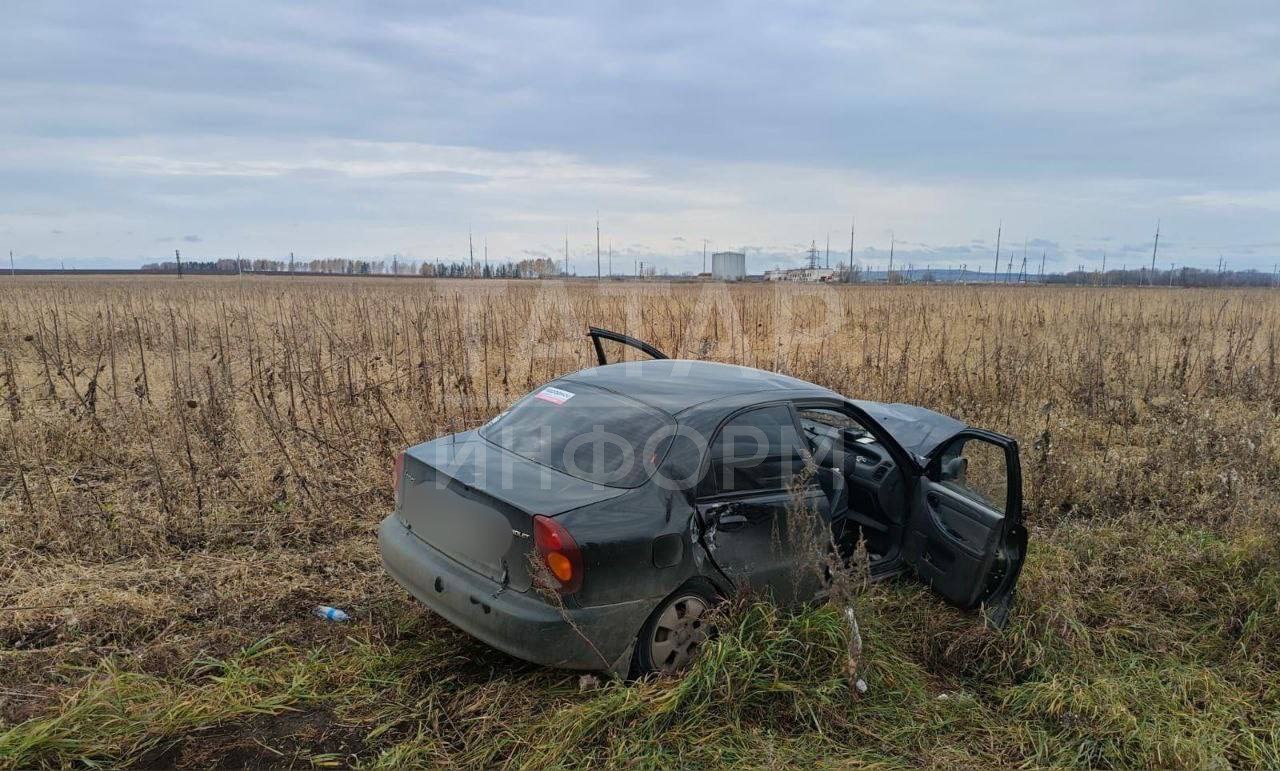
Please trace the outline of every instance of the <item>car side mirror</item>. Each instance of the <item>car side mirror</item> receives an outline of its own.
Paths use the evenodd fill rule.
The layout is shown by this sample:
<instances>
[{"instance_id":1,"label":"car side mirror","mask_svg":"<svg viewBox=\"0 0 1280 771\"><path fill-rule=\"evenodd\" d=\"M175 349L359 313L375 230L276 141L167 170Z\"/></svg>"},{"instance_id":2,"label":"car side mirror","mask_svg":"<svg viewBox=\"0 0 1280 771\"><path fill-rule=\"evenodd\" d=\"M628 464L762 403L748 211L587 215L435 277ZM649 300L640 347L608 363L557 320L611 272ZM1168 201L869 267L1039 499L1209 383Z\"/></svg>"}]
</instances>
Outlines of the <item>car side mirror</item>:
<instances>
[{"instance_id":1,"label":"car side mirror","mask_svg":"<svg viewBox=\"0 0 1280 771\"><path fill-rule=\"evenodd\" d=\"M967 459L963 455L944 462L941 469L941 480L963 483L965 480L967 469Z\"/></svg>"}]
</instances>

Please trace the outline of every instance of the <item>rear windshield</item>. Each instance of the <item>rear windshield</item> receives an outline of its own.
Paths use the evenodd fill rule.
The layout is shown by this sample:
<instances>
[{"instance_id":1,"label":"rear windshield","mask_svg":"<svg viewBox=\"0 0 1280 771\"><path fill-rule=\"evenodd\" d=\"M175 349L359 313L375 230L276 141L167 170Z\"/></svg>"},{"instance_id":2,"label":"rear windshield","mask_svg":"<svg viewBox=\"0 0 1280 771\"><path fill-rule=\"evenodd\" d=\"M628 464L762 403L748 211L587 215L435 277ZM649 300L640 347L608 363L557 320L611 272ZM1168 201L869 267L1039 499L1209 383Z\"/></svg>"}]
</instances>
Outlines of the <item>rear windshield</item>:
<instances>
[{"instance_id":1,"label":"rear windshield","mask_svg":"<svg viewBox=\"0 0 1280 771\"><path fill-rule=\"evenodd\" d=\"M592 387L569 382L559 382L534 392L483 427L480 432L485 439L522 457L581 479L605 486L630 488L639 486L647 480L664 454L675 426L674 420L667 414L620 395Z\"/></svg>"}]
</instances>

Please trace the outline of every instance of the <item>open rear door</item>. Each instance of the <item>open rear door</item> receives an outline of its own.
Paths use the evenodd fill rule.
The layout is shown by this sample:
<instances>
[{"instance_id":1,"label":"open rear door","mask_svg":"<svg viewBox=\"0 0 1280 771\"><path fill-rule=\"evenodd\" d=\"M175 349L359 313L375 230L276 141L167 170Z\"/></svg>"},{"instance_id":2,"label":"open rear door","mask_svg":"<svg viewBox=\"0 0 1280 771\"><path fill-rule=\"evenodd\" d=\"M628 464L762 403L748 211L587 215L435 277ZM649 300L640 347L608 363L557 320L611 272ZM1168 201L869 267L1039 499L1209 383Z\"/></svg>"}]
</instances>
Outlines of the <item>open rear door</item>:
<instances>
[{"instance_id":1,"label":"open rear door","mask_svg":"<svg viewBox=\"0 0 1280 771\"><path fill-rule=\"evenodd\" d=\"M931 453L913 506L904 544L904 556L921 580L949 601L965 609L982 605L989 624L999 627L1004 625L1026 552L1027 534L1022 521L1021 476L1017 443L1010 437L970 428L959 433Z\"/></svg>"},{"instance_id":2,"label":"open rear door","mask_svg":"<svg viewBox=\"0 0 1280 771\"><path fill-rule=\"evenodd\" d=\"M624 347L637 350L648 358L655 359L668 359L668 356L648 343L626 335L593 326L589 328L587 335L591 338L596 353L598 364L602 366L610 363L616 363L625 359L625 351L618 351L614 356L612 362L606 353L604 341L619 344Z\"/></svg>"}]
</instances>

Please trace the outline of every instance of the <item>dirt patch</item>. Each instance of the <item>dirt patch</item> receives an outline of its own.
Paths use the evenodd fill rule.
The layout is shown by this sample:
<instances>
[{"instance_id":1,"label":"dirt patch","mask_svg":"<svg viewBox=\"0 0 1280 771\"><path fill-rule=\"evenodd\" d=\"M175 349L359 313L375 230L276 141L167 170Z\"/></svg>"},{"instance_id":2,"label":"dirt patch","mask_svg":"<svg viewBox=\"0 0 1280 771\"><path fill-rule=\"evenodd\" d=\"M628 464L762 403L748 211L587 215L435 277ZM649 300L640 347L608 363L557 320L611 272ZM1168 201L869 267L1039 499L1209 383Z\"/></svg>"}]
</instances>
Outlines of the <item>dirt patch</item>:
<instances>
[{"instance_id":1,"label":"dirt patch","mask_svg":"<svg viewBox=\"0 0 1280 771\"><path fill-rule=\"evenodd\" d=\"M247 769L312 767L317 760L344 766L350 765L363 747L362 731L338 724L327 711L317 710L258 716L245 721L221 726L200 734L193 734L158 746L137 760L134 765L139 768L194 768Z\"/></svg>"}]
</instances>

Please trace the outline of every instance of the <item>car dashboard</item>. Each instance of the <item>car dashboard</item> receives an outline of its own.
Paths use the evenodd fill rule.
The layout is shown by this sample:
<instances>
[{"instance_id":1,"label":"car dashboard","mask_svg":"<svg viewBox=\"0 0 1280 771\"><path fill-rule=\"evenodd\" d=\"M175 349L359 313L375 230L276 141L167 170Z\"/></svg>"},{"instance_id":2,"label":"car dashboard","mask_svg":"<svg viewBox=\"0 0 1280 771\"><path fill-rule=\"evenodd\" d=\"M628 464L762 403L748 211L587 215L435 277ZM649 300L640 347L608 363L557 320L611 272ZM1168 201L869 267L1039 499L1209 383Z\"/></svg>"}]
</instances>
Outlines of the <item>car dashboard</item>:
<instances>
[{"instance_id":1,"label":"car dashboard","mask_svg":"<svg viewBox=\"0 0 1280 771\"><path fill-rule=\"evenodd\" d=\"M802 418L800 423L818 465L829 468L838 468L847 483L850 513L853 519L861 525L869 544L875 544L878 534L887 534L891 526L901 526L905 520L905 503L902 475L896 472L896 464L887 450L873 435L859 428L842 428Z\"/></svg>"}]
</instances>

